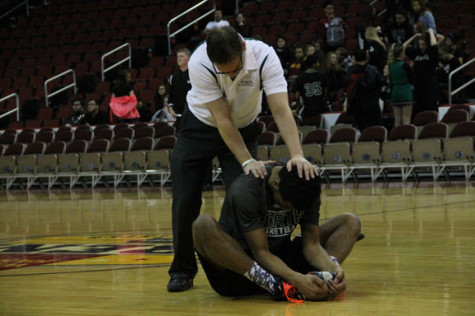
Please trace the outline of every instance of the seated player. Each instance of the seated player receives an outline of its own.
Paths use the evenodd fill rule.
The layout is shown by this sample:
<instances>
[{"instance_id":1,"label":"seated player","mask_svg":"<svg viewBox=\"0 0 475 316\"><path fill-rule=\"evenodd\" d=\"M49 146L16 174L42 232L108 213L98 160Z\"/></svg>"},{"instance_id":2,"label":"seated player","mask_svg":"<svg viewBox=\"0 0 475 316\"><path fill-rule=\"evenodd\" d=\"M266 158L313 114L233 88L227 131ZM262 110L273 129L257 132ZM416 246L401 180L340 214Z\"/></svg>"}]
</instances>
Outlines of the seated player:
<instances>
[{"instance_id":1,"label":"seated player","mask_svg":"<svg viewBox=\"0 0 475 316\"><path fill-rule=\"evenodd\" d=\"M211 285L216 292L224 296L234 296L247 295L268 291L275 300L286 300L300 302L304 300L329 300L345 293L347 284L344 272L339 264L348 256L357 240L362 238L360 221L355 215L347 213L338 215L319 226L320 186L319 176L309 180L299 177L296 167L289 171L280 164L267 164L267 175L264 180L250 175L240 175L233 183L225 198L219 223L211 215L201 214L193 224L193 239L203 268ZM316 270L320 271L337 272L333 280L323 281L314 274L309 273ZM291 239L291 235L299 223L302 235Z\"/></svg>"}]
</instances>

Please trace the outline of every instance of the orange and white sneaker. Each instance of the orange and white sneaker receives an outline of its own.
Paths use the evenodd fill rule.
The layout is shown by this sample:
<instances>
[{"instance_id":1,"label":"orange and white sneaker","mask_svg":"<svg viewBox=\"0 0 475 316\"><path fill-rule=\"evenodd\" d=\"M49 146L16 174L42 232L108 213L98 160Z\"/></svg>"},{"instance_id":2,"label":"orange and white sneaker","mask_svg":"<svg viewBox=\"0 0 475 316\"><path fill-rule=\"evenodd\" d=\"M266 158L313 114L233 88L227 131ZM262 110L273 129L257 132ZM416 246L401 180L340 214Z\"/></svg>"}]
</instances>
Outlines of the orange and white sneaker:
<instances>
[{"instance_id":1,"label":"orange and white sneaker","mask_svg":"<svg viewBox=\"0 0 475 316\"><path fill-rule=\"evenodd\" d=\"M281 281L279 285L279 290L276 294L272 295L272 298L277 301L281 301L285 300L296 303L300 303L304 302L305 297L301 294L295 286L288 283L284 281Z\"/></svg>"}]
</instances>

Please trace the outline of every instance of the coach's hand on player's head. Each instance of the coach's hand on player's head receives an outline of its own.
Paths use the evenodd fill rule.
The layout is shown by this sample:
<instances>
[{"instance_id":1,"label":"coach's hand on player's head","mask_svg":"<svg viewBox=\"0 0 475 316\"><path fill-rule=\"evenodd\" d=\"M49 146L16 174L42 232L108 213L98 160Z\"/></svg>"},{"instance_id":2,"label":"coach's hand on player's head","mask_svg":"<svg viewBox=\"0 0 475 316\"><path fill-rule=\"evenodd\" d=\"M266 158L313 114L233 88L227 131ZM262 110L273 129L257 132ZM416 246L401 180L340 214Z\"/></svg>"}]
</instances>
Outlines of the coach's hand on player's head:
<instances>
[{"instance_id":1,"label":"coach's hand on player's head","mask_svg":"<svg viewBox=\"0 0 475 316\"><path fill-rule=\"evenodd\" d=\"M287 170L289 171L291 170L293 166L297 167L299 176L301 179L304 175L306 180L310 180L310 178L315 178L318 174L317 170L315 168L308 160L301 156L299 157L295 157L290 159L287 163Z\"/></svg>"},{"instance_id":2,"label":"coach's hand on player's head","mask_svg":"<svg viewBox=\"0 0 475 316\"><path fill-rule=\"evenodd\" d=\"M267 174L267 169L266 171L265 163L262 161L256 160L252 160L243 167L243 169L246 175L249 175L250 171L255 177L259 177L263 180Z\"/></svg>"}]
</instances>

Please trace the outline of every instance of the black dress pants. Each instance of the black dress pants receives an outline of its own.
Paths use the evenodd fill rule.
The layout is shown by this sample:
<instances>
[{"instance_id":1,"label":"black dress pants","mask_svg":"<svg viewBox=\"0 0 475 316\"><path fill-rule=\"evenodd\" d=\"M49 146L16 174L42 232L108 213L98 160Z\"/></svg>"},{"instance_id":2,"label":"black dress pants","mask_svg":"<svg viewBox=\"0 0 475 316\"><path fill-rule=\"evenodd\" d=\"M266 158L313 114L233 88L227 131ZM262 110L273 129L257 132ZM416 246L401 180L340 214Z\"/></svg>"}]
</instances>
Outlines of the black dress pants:
<instances>
[{"instance_id":1,"label":"black dress pants","mask_svg":"<svg viewBox=\"0 0 475 316\"><path fill-rule=\"evenodd\" d=\"M202 184L207 171L207 167L212 159L217 156L220 163L225 189L227 190L235 178L243 172L242 167L233 154L228 148L222 139L217 128L206 125L197 119L190 110L186 110L180 122L180 130L176 144L172 154L171 165L172 190L173 194L172 220L174 259L169 271L170 276L176 273L186 273L189 277L193 278L197 272L197 266L192 237L192 223L199 216L202 200ZM257 138L259 134L259 128L255 121L249 125L239 130L249 151L254 158L257 154Z\"/></svg>"}]
</instances>

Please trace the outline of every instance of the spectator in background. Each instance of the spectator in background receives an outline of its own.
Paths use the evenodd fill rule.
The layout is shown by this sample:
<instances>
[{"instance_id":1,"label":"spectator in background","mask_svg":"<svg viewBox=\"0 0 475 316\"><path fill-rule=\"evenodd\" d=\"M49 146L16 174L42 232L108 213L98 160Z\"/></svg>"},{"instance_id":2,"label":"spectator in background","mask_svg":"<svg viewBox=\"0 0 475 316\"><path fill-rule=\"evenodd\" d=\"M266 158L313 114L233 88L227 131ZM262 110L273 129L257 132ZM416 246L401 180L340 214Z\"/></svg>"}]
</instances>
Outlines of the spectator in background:
<instances>
[{"instance_id":1,"label":"spectator in background","mask_svg":"<svg viewBox=\"0 0 475 316\"><path fill-rule=\"evenodd\" d=\"M382 125L381 109L379 105L380 93L381 88L384 83L384 78L375 66L368 64L368 55L367 51L357 50L355 54L355 64L348 69L349 81L347 85L348 102L347 109L348 113L354 116L359 131L362 132L366 127L378 125Z\"/></svg>"},{"instance_id":2,"label":"spectator in background","mask_svg":"<svg viewBox=\"0 0 475 316\"><path fill-rule=\"evenodd\" d=\"M368 63L377 67L380 73L382 74L387 61L387 51L385 43L381 39L378 34L378 29L372 26L366 28L365 35L366 40L367 44L366 48L369 53L369 59Z\"/></svg>"},{"instance_id":3,"label":"spectator in background","mask_svg":"<svg viewBox=\"0 0 475 316\"><path fill-rule=\"evenodd\" d=\"M394 22L389 25L387 32L389 43L395 43L398 45L403 45L408 39L412 37L414 33L414 29L408 20L407 13L404 9L401 8L396 10L394 20Z\"/></svg>"},{"instance_id":4,"label":"spectator in background","mask_svg":"<svg viewBox=\"0 0 475 316\"><path fill-rule=\"evenodd\" d=\"M338 61L337 56L335 52L329 52L326 56L324 67L327 87L329 94L329 100L331 103L335 102L339 91L345 88L345 79L346 73L339 64Z\"/></svg>"},{"instance_id":5,"label":"spectator in background","mask_svg":"<svg viewBox=\"0 0 475 316\"><path fill-rule=\"evenodd\" d=\"M345 73L347 72L349 67L353 65L354 61L354 57L349 54L347 49L343 47L338 47L335 52L338 62L338 63Z\"/></svg>"},{"instance_id":6,"label":"spectator in background","mask_svg":"<svg viewBox=\"0 0 475 316\"><path fill-rule=\"evenodd\" d=\"M323 9L325 13L325 17L319 20L318 32L324 49L326 52L335 50L336 48L341 46L345 46L345 36L346 38L345 26L342 19L339 17L335 17L334 12L334 4L330 1L325 1L323 5Z\"/></svg>"},{"instance_id":7,"label":"spectator in background","mask_svg":"<svg viewBox=\"0 0 475 316\"><path fill-rule=\"evenodd\" d=\"M97 100L93 99L92 99L88 101L87 108L87 112L84 117L83 124L85 124L89 126L92 125L105 124L109 124L110 122L109 118L106 112L100 110L99 107Z\"/></svg>"},{"instance_id":8,"label":"spectator in background","mask_svg":"<svg viewBox=\"0 0 475 316\"><path fill-rule=\"evenodd\" d=\"M237 13L235 17L235 25L233 26L237 32L243 36L244 37L249 37L250 35L250 27L246 22L243 14L241 13Z\"/></svg>"},{"instance_id":9,"label":"spectator in background","mask_svg":"<svg viewBox=\"0 0 475 316\"><path fill-rule=\"evenodd\" d=\"M412 12L414 20L414 24L417 22L422 22L424 25L426 29L433 29L434 35L438 34L437 33L437 30L435 20L433 15L427 8L424 0L412 0L411 2Z\"/></svg>"},{"instance_id":10,"label":"spectator in background","mask_svg":"<svg viewBox=\"0 0 475 316\"><path fill-rule=\"evenodd\" d=\"M458 39L454 34L450 33L447 36L439 41L439 58L438 71L437 71L439 86L441 87L441 91L448 89L448 77L451 71L455 70L463 64L463 51L455 45ZM452 78L452 87L459 87L465 82L465 72L463 68L462 71L456 72ZM466 102L465 91L463 90L454 96L459 103ZM442 93L440 97L446 97Z\"/></svg>"},{"instance_id":11,"label":"spectator in background","mask_svg":"<svg viewBox=\"0 0 475 316\"><path fill-rule=\"evenodd\" d=\"M294 57L289 66L288 71L288 81L290 85L294 82L301 70L301 64L305 56L303 49L300 45L294 49Z\"/></svg>"},{"instance_id":12,"label":"spectator in background","mask_svg":"<svg viewBox=\"0 0 475 316\"><path fill-rule=\"evenodd\" d=\"M190 50L185 48L177 49L177 61L178 69L171 75L169 79L170 89L168 107L170 113L175 120L175 126L178 130L180 120L182 116L186 106L186 97L187 93L191 88L191 84L189 76L188 68L188 64L191 54Z\"/></svg>"},{"instance_id":13,"label":"spectator in background","mask_svg":"<svg viewBox=\"0 0 475 316\"><path fill-rule=\"evenodd\" d=\"M131 83L131 75L129 70L120 70L119 76L112 89L112 97L110 102L111 114L116 116L118 122L135 123L140 121L140 116L138 111L136 107L137 103L137 99L133 90Z\"/></svg>"},{"instance_id":14,"label":"spectator in background","mask_svg":"<svg viewBox=\"0 0 475 316\"><path fill-rule=\"evenodd\" d=\"M411 81L413 81L412 70L407 62L405 62L405 50L409 43L419 36L419 34L413 36L402 45L392 44L392 47L388 56L388 69L390 82L392 87L391 90L391 105L393 109L395 122L394 126L409 124L411 120L413 96Z\"/></svg>"},{"instance_id":15,"label":"spectator in background","mask_svg":"<svg viewBox=\"0 0 475 316\"><path fill-rule=\"evenodd\" d=\"M207 24L203 32L204 34L208 35L211 29L212 30L214 28L228 26L230 26L228 21L222 19L223 17L223 13L221 9L216 9L214 13L214 20L207 23Z\"/></svg>"},{"instance_id":16,"label":"spectator in background","mask_svg":"<svg viewBox=\"0 0 475 316\"><path fill-rule=\"evenodd\" d=\"M292 51L291 47L288 43L286 38L282 36L278 36L277 38L276 45L274 48L281 63L283 70L284 68L284 73L287 77L287 70L289 66L290 62L292 58Z\"/></svg>"},{"instance_id":17,"label":"spectator in background","mask_svg":"<svg viewBox=\"0 0 475 316\"><path fill-rule=\"evenodd\" d=\"M319 66L319 58L316 54L314 55L308 56L304 63L306 70L300 73L295 82L295 96L297 108L302 119L302 125L313 125L320 126L321 113L330 111L326 98L327 91L325 73L318 70Z\"/></svg>"},{"instance_id":18,"label":"spectator in background","mask_svg":"<svg viewBox=\"0 0 475 316\"><path fill-rule=\"evenodd\" d=\"M175 116L171 112L169 106L169 94L167 88L165 84L160 84L157 88L154 98L155 112L151 119L152 122L160 121L167 122L175 120Z\"/></svg>"},{"instance_id":19,"label":"spectator in background","mask_svg":"<svg viewBox=\"0 0 475 316\"><path fill-rule=\"evenodd\" d=\"M367 27L377 27L377 21L376 8L372 6L368 5L363 11L360 16L360 21L357 27L358 45L359 49L365 49L366 47L366 37L365 33Z\"/></svg>"},{"instance_id":20,"label":"spectator in background","mask_svg":"<svg viewBox=\"0 0 475 316\"><path fill-rule=\"evenodd\" d=\"M306 57L310 56L314 54L316 50L314 45L312 44L307 44L305 48L305 53Z\"/></svg>"},{"instance_id":21,"label":"spectator in background","mask_svg":"<svg viewBox=\"0 0 475 316\"><path fill-rule=\"evenodd\" d=\"M419 48L415 49L407 47L406 54L413 60L414 80L414 95L415 103L413 109L413 118L417 113L428 110L438 111L438 91L437 68L439 58L437 44L434 32L431 28L428 31L430 36L420 36L418 40L419 44Z\"/></svg>"},{"instance_id":22,"label":"spectator in background","mask_svg":"<svg viewBox=\"0 0 475 316\"><path fill-rule=\"evenodd\" d=\"M151 106L149 102L148 101L145 105L139 95L137 95L137 109L140 115L140 122L151 122L152 120L152 115Z\"/></svg>"},{"instance_id":23,"label":"spectator in background","mask_svg":"<svg viewBox=\"0 0 475 316\"><path fill-rule=\"evenodd\" d=\"M464 53L462 49L458 48L456 44L460 37L453 33L449 33L448 35L444 37L440 37L439 41L438 39L439 52L442 51L446 53L451 55L456 58L459 64L463 64L464 62Z\"/></svg>"},{"instance_id":24,"label":"spectator in background","mask_svg":"<svg viewBox=\"0 0 475 316\"><path fill-rule=\"evenodd\" d=\"M69 127L83 124L84 116L85 118L85 113L83 105L83 99L79 97L75 97L72 101L72 111L69 117L65 120L64 125Z\"/></svg>"}]
</instances>

